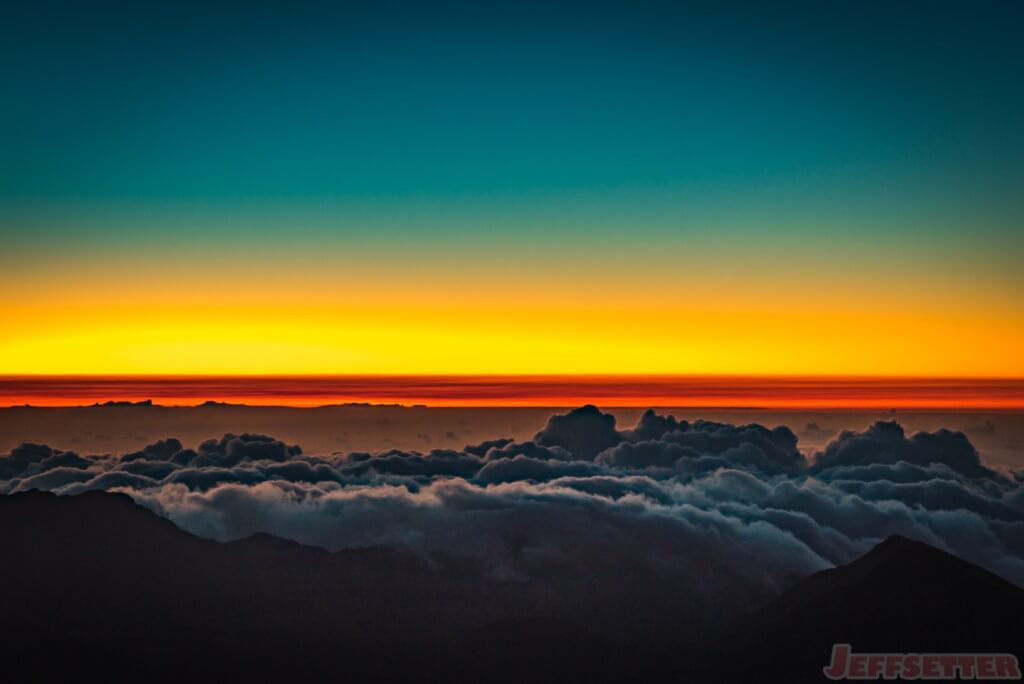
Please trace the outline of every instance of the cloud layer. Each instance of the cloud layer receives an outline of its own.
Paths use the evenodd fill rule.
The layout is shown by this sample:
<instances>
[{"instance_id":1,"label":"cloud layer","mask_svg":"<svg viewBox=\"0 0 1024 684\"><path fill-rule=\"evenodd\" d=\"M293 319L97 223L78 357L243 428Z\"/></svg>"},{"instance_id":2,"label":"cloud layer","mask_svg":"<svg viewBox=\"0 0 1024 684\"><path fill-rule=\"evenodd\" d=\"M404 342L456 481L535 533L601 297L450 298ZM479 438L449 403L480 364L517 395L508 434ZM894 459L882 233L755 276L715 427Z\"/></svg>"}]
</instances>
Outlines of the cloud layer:
<instances>
[{"instance_id":1,"label":"cloud layer","mask_svg":"<svg viewBox=\"0 0 1024 684\"><path fill-rule=\"evenodd\" d=\"M468 557L483 574L500 581L522 582L559 573L617 572L635 568L661 576L709 602L741 588L773 594L799 576L849 561L888 535L901 534L944 548L1024 586L1024 482L1019 476L987 468L964 434L944 430L907 436L897 423L878 422L861 432L844 432L809 460L802 455L791 429L680 420L648 411L632 429L618 429L614 417L589 405L555 417L531 441L494 440L456 450L307 455L300 448L263 435L231 434L188 448L175 439L165 439L123 456L81 455L26 443L0 458L0 493L42 489L69 495L91 490L122 491L192 533L224 541L264 532L333 550L370 546L392 546L412 550L427 558Z\"/></svg>"}]
</instances>

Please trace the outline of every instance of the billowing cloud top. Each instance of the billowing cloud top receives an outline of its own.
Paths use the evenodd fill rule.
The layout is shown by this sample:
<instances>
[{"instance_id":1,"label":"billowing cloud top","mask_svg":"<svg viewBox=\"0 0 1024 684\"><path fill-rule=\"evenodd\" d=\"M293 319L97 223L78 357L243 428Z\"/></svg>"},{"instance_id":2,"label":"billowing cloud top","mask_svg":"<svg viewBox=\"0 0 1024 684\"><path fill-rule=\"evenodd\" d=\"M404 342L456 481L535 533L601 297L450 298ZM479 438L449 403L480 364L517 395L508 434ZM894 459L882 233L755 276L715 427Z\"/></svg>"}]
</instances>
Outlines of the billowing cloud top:
<instances>
[{"instance_id":1,"label":"billowing cloud top","mask_svg":"<svg viewBox=\"0 0 1024 684\"><path fill-rule=\"evenodd\" d=\"M952 552L1024 585L1024 483L1019 476L988 469L964 434L944 430L907 436L896 422L878 422L861 432L845 432L808 460L801 453L791 429L682 420L647 411L631 429L618 429L614 416L589 405L552 418L532 441L491 440L459 450L405 451L312 455L266 435L228 434L190 448L168 438L129 455L82 455L25 443L0 458L0 493L42 489L68 495L90 490L120 491L193 533L224 541L264 532L333 550L370 546L399 546L431 559L459 556L494 580L519 582L555 572L585 574L635 566L659 575L700 601L713 602L742 586L771 592L798 576L850 560L892 533L916 538Z\"/></svg>"}]
</instances>

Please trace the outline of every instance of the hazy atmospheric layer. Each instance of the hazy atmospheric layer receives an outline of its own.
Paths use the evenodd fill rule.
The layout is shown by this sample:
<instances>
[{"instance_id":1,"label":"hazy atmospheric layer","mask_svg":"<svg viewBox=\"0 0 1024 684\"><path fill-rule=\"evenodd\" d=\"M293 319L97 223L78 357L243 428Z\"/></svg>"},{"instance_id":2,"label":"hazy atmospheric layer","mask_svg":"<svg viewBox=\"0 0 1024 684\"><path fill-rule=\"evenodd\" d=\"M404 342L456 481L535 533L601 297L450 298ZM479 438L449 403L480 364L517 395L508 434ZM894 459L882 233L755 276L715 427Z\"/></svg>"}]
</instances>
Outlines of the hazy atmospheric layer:
<instances>
[{"instance_id":1,"label":"hazy atmospheric layer","mask_svg":"<svg viewBox=\"0 0 1024 684\"><path fill-rule=\"evenodd\" d=\"M944 548L1024 586L1024 475L987 466L964 434L943 429L909 435L895 422L876 422L862 431L844 431L807 459L791 428L680 420L648 410L631 429L618 429L614 416L589 405L552 418L531 440L497 439L456 449L313 455L269 436L233 433L189 447L170 437L124 455L82 455L27 442L0 457L0 492L11 493L35 488L70 494L91 490L122 491L192 533L225 541L263 531L332 550L381 545L410 549L429 559L464 557L495 581L529 581L555 570L585 573L595 568L641 568L680 582L680 588L711 600L738 585L776 592L798 576L850 560L890 534L902 534Z\"/></svg>"}]
</instances>

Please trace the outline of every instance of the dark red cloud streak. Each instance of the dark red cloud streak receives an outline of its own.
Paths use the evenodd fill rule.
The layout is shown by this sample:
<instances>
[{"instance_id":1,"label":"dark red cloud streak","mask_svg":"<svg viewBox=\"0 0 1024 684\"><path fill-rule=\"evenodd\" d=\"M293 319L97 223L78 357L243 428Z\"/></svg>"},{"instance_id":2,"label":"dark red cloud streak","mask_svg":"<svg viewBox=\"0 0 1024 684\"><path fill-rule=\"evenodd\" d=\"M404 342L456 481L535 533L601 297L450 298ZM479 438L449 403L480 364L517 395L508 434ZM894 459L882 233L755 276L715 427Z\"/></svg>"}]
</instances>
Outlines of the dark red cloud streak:
<instances>
[{"instance_id":1,"label":"dark red cloud streak","mask_svg":"<svg viewBox=\"0 0 1024 684\"><path fill-rule=\"evenodd\" d=\"M138 401L148 399L161 404L197 404L208 400L259 405L310 406L352 402L419 404L434 406L574 406L589 402L605 406L824 408L1024 409L1024 379L871 378L815 377L625 376L240 376L229 377L183 376L0 376L0 405L77 405L111 401Z\"/></svg>"}]
</instances>

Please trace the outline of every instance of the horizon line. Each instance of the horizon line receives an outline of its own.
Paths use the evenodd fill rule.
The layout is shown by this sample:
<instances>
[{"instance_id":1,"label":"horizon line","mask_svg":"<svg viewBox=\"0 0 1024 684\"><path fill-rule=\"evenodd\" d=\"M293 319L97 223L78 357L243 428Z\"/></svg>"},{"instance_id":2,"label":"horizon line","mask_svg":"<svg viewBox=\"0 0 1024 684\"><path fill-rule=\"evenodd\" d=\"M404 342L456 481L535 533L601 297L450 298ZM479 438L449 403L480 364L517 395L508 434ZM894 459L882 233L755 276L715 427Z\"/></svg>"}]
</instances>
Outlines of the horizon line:
<instances>
[{"instance_id":1,"label":"horizon line","mask_svg":"<svg viewBox=\"0 0 1024 684\"><path fill-rule=\"evenodd\" d=\"M99 403L152 401L156 405L195 406L209 401L252 406L321 407L347 404L420 405L431 407L519 407L558 408L592 404L619 408L818 409L1024 410L1024 378L974 378L968 377L753 375L551 375L448 374L396 375L59 375L0 375L0 406L88 406Z\"/></svg>"},{"instance_id":2,"label":"horizon line","mask_svg":"<svg viewBox=\"0 0 1024 684\"><path fill-rule=\"evenodd\" d=\"M577 372L555 373L475 372L371 373L198 373L108 373L94 372L54 373L28 373L0 372L0 382L10 379L100 378L105 379L125 378L154 379L198 379L213 378L234 379L293 378L297 379L344 378L583 378L647 378L662 379L683 378L706 379L760 379L857 380L974 381L995 381L1024 382L1024 375L948 374L919 374L909 373L887 374L851 373L701 373L679 372L654 373L646 372Z\"/></svg>"}]
</instances>

